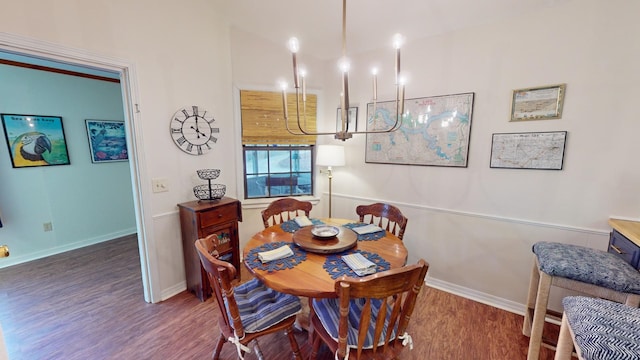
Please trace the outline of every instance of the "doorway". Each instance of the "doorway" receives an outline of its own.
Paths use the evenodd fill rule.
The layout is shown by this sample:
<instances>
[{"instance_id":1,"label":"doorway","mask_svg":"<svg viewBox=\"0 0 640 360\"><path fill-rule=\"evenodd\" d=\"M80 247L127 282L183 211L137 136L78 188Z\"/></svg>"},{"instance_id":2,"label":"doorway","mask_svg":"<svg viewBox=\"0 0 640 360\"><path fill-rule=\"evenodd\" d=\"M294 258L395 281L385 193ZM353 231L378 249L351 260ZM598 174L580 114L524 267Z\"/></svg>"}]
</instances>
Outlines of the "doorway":
<instances>
[{"instance_id":1,"label":"doorway","mask_svg":"<svg viewBox=\"0 0 640 360\"><path fill-rule=\"evenodd\" d=\"M133 191L137 233L140 257L144 297L146 302L154 302L151 283L148 256L145 226L146 221L143 217L141 209L143 204L140 186L142 174L137 149L137 142L141 141L138 136L135 107L137 95L134 91L135 87L132 83L135 79L134 66L130 63L93 54L79 52L77 49L71 49L8 34L0 33L0 52L34 58L43 61L50 61L61 66L67 66L87 72L100 72L112 74L120 79L125 126L125 131L127 135L127 146L129 150L129 167Z\"/></svg>"}]
</instances>

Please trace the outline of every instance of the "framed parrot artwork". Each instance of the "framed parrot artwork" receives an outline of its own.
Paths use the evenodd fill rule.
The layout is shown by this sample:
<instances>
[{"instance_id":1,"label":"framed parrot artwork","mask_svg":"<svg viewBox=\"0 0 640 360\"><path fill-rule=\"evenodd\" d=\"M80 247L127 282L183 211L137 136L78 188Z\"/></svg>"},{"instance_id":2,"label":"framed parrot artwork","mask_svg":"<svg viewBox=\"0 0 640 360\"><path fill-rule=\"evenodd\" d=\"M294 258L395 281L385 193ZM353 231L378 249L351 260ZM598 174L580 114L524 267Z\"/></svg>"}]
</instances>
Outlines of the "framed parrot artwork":
<instances>
[{"instance_id":1,"label":"framed parrot artwork","mask_svg":"<svg viewBox=\"0 0 640 360\"><path fill-rule=\"evenodd\" d=\"M70 161L65 138L62 118L57 116L24 115L12 114L0 114L2 121L5 137L9 151L13 168L36 167L40 166L69 165Z\"/></svg>"}]
</instances>

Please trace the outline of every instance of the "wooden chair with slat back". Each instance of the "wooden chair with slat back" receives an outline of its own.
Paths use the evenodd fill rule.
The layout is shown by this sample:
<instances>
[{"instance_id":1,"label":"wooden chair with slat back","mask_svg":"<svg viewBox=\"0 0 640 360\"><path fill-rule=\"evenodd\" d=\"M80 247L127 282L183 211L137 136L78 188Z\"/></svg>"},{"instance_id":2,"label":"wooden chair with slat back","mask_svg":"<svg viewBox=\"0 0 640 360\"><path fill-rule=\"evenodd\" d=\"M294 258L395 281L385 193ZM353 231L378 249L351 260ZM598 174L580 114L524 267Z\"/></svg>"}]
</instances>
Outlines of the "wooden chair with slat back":
<instances>
[{"instance_id":1,"label":"wooden chair with slat back","mask_svg":"<svg viewBox=\"0 0 640 360\"><path fill-rule=\"evenodd\" d=\"M265 229L273 225L282 223L282 222L290 220L298 216L304 215L308 217L312 207L311 202L305 201L301 201L291 198L282 198L274 201L265 209L261 213Z\"/></svg>"},{"instance_id":2,"label":"wooden chair with slat back","mask_svg":"<svg viewBox=\"0 0 640 360\"><path fill-rule=\"evenodd\" d=\"M359 216L359 221L364 223L365 222L379 226L396 235L402 241L404 234L408 222L408 218L404 216L398 208L390 204L378 203L368 205L361 205L356 207L356 212Z\"/></svg>"},{"instance_id":3,"label":"wooden chair with slat back","mask_svg":"<svg viewBox=\"0 0 640 360\"><path fill-rule=\"evenodd\" d=\"M311 360L316 358L321 342L325 343L338 359L345 359L348 354L348 359L394 359L398 357L406 344L412 345L411 338L407 333L407 327L414 309L417 297L423 285L429 266L427 262L422 259L416 264L382 272L361 278L343 277L336 281L335 290L338 298L313 299L312 303L311 322L313 327Z\"/></svg>"},{"instance_id":4,"label":"wooden chair with slat back","mask_svg":"<svg viewBox=\"0 0 640 360\"><path fill-rule=\"evenodd\" d=\"M196 240L195 244L201 263L207 274L220 311L218 322L219 322L220 334L212 356L214 360L219 359L220 353L225 342L229 341L235 344L239 355L249 350L248 345L252 343L258 359L263 359L256 339L261 336L279 331L283 331L287 334L295 359L301 359L299 348L293 332L293 326L296 319L296 314L300 312L300 303L297 297L277 292L267 287L255 278L247 282L234 287L232 281L237 273L233 264L217 259L218 253L216 249L218 245L218 234L211 234L205 238Z\"/></svg>"}]
</instances>

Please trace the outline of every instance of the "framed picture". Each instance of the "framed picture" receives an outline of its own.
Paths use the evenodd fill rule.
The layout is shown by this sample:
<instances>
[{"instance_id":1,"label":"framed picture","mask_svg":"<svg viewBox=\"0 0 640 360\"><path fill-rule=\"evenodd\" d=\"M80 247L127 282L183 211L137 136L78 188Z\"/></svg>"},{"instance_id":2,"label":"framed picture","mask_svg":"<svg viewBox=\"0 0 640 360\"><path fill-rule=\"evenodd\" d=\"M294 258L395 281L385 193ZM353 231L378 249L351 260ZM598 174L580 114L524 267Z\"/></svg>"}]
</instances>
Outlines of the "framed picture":
<instances>
[{"instance_id":1,"label":"framed picture","mask_svg":"<svg viewBox=\"0 0 640 360\"><path fill-rule=\"evenodd\" d=\"M122 161L128 161L128 153L126 143L126 137L124 121L94 120L89 119L85 120L89 143L91 157L92 163L100 163Z\"/></svg>"},{"instance_id":2,"label":"framed picture","mask_svg":"<svg viewBox=\"0 0 640 360\"><path fill-rule=\"evenodd\" d=\"M350 107L349 109L348 116L347 121L348 119L348 127L349 131L357 131L357 121L358 107ZM336 127L336 131L342 131L342 113L341 108L337 108Z\"/></svg>"},{"instance_id":3,"label":"framed picture","mask_svg":"<svg viewBox=\"0 0 640 360\"><path fill-rule=\"evenodd\" d=\"M531 88L514 90L512 96L511 117L511 121L541 120L552 119L557 119L561 118L566 84L553 85Z\"/></svg>"},{"instance_id":4,"label":"framed picture","mask_svg":"<svg viewBox=\"0 0 640 360\"><path fill-rule=\"evenodd\" d=\"M368 133L366 139L365 162L372 163L458 167L467 167L468 159L474 97L474 92L418 98L405 100L400 129L392 132ZM378 103L374 108L374 103L368 103L366 131L381 131L392 128L396 123L396 101L387 101Z\"/></svg>"},{"instance_id":5,"label":"framed picture","mask_svg":"<svg viewBox=\"0 0 640 360\"><path fill-rule=\"evenodd\" d=\"M5 136L11 159L13 168L61 165L69 165L70 163L65 137L64 130L61 117L55 116L26 115L10 114L0 114L4 130Z\"/></svg>"},{"instance_id":6,"label":"framed picture","mask_svg":"<svg viewBox=\"0 0 640 360\"><path fill-rule=\"evenodd\" d=\"M529 169L556 170L562 170L563 166L563 160L567 135L567 131L558 131L556 132L538 132L516 133L501 133L493 134L492 143L490 166L492 168Z\"/></svg>"}]
</instances>

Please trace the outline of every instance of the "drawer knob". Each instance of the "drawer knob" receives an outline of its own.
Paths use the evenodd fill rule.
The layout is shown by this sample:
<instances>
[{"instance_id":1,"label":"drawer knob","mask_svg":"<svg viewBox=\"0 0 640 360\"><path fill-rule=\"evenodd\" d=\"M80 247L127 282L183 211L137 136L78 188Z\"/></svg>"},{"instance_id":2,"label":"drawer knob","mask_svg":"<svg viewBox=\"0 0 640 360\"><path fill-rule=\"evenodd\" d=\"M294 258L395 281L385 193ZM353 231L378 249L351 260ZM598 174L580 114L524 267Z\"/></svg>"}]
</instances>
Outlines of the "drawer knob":
<instances>
[{"instance_id":1,"label":"drawer knob","mask_svg":"<svg viewBox=\"0 0 640 360\"><path fill-rule=\"evenodd\" d=\"M624 254L624 253L621 249L614 245L610 245L610 246L613 250L619 254Z\"/></svg>"}]
</instances>

